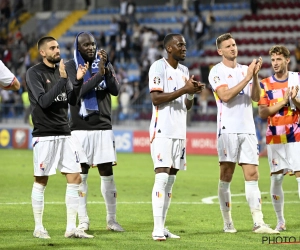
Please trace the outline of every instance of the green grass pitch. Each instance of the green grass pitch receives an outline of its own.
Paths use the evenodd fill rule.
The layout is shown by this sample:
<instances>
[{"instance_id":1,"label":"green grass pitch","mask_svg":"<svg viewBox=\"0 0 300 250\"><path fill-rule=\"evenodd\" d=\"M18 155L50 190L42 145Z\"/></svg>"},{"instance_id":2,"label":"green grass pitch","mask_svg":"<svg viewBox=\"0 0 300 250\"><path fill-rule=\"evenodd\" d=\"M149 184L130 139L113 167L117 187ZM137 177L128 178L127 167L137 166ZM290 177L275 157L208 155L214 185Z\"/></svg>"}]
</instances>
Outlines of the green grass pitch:
<instances>
[{"instance_id":1,"label":"green grass pitch","mask_svg":"<svg viewBox=\"0 0 300 250\"><path fill-rule=\"evenodd\" d=\"M88 207L91 225L90 232L96 237L92 239L65 239L63 235L66 227L66 211L64 201L66 182L65 177L58 173L50 178L45 193L44 225L52 238L47 240L33 238L34 223L31 206L31 190L33 181L32 150L12 150L0 149L0 213L1 217L0 230L0 249L13 250L54 249L86 250L95 249L145 249L220 249L224 250L231 249L298 249L299 245L295 244L285 245L262 243L262 239L269 236L252 233L252 219L244 194L244 182L242 172L238 165L231 186L232 196L232 215L238 234L223 234L222 229L222 220L217 197L217 190L219 171L217 156L207 156L187 155L188 170L179 172L173 190L173 197L167 219L167 225L170 231L180 235L181 239L169 239L164 242L156 242L152 240L151 235L153 225L151 201L151 194L154 177L152 162L149 154L118 154L118 164L114 169L115 178L118 193L117 219L127 232L122 233L110 232L105 229L105 206L100 191L100 178L96 169L90 170L88 181L89 186ZM295 177L286 176L284 182L285 197L286 201L285 212L288 230L279 236L288 238L295 237L299 242L300 232L299 205L300 205ZM276 223L276 217L271 202L269 191L270 182L269 169L266 158L260 158L260 188L263 193L262 197L265 222L274 227ZM214 204L207 204L201 200L207 198Z\"/></svg>"}]
</instances>

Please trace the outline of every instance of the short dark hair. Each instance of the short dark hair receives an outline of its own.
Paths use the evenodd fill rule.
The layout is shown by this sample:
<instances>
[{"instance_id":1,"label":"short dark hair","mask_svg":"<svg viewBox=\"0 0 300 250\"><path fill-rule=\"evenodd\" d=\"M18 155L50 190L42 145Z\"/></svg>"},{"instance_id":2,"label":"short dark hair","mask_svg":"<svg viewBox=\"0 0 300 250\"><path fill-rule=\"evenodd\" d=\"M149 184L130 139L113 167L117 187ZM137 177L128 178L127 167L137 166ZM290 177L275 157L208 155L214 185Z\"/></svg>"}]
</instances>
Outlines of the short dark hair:
<instances>
[{"instance_id":1,"label":"short dark hair","mask_svg":"<svg viewBox=\"0 0 300 250\"><path fill-rule=\"evenodd\" d=\"M216 46L218 50L220 47L220 45L223 41L231 39L234 39L232 35L230 33L226 33L221 35L216 39Z\"/></svg>"},{"instance_id":2,"label":"short dark hair","mask_svg":"<svg viewBox=\"0 0 300 250\"><path fill-rule=\"evenodd\" d=\"M181 34L175 33L171 33L167 35L166 35L163 41L163 45L165 49L166 49L166 48L170 42L171 41L173 40L173 37L178 36L182 36Z\"/></svg>"},{"instance_id":3,"label":"short dark hair","mask_svg":"<svg viewBox=\"0 0 300 250\"><path fill-rule=\"evenodd\" d=\"M269 50L269 54L270 56L274 53L278 55L282 55L281 54L286 58L290 58L290 52L285 46L281 45L275 45Z\"/></svg>"},{"instance_id":4,"label":"short dark hair","mask_svg":"<svg viewBox=\"0 0 300 250\"><path fill-rule=\"evenodd\" d=\"M53 37L49 36L45 36L45 37L40 38L37 43L37 47L39 51L41 47L42 46L46 43L50 41L57 40Z\"/></svg>"}]
</instances>

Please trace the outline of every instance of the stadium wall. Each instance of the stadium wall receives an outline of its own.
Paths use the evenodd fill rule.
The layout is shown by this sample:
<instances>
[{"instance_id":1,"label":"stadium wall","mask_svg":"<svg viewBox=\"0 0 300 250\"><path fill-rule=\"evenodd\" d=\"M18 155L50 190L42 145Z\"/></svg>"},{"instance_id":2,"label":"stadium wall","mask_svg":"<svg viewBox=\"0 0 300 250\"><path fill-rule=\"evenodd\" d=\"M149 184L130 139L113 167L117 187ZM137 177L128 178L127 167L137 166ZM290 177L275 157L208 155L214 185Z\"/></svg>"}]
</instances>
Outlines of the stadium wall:
<instances>
[{"instance_id":1,"label":"stadium wall","mask_svg":"<svg viewBox=\"0 0 300 250\"><path fill-rule=\"evenodd\" d=\"M117 152L134 153L150 153L149 131L138 130L134 131L130 130L114 130L116 147ZM215 133L207 132L203 133L199 132L187 132L187 146L186 150L187 154L210 155L217 155L217 139ZM27 128L0 128L0 148L21 149L32 149L32 136L31 134L32 130Z\"/></svg>"}]
</instances>

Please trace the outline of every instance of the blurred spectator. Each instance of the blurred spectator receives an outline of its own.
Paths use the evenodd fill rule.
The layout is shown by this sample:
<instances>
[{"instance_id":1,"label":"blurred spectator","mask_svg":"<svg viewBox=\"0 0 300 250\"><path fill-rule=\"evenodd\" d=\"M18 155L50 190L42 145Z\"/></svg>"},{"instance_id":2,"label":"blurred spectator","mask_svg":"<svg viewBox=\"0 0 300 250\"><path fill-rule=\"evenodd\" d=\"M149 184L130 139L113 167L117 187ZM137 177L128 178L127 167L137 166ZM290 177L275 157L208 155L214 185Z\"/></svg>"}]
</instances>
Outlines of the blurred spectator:
<instances>
[{"instance_id":1,"label":"blurred spectator","mask_svg":"<svg viewBox=\"0 0 300 250\"><path fill-rule=\"evenodd\" d=\"M206 21L205 24L207 28L207 30L209 37L210 38L214 37L214 32L213 34L214 28L215 18L213 14L213 12L214 11L210 10L206 17Z\"/></svg>"},{"instance_id":2,"label":"blurred spectator","mask_svg":"<svg viewBox=\"0 0 300 250\"><path fill-rule=\"evenodd\" d=\"M182 0L182 11L183 11L187 12L188 10L188 4L189 0Z\"/></svg>"},{"instance_id":3,"label":"blurred spectator","mask_svg":"<svg viewBox=\"0 0 300 250\"><path fill-rule=\"evenodd\" d=\"M199 16L200 14L200 10L199 6L200 2L199 0L193 0L194 12L195 16Z\"/></svg>"},{"instance_id":4,"label":"blurred spectator","mask_svg":"<svg viewBox=\"0 0 300 250\"><path fill-rule=\"evenodd\" d=\"M122 31L121 35L121 39L120 43L122 55L124 59L125 63L130 63L131 59L130 55L129 51L130 53L130 39L126 32Z\"/></svg>"},{"instance_id":5,"label":"blurred spectator","mask_svg":"<svg viewBox=\"0 0 300 250\"><path fill-rule=\"evenodd\" d=\"M111 20L111 22L109 26L110 39L109 41L110 45L114 47L116 42L116 37L119 31L119 25L117 20L116 17L113 16Z\"/></svg>"},{"instance_id":6,"label":"blurred spectator","mask_svg":"<svg viewBox=\"0 0 300 250\"><path fill-rule=\"evenodd\" d=\"M121 16L119 22L118 20L119 29L119 33L126 32L127 32L127 21L125 17L123 16Z\"/></svg>"},{"instance_id":7,"label":"blurred spectator","mask_svg":"<svg viewBox=\"0 0 300 250\"><path fill-rule=\"evenodd\" d=\"M199 14L197 21L195 23L194 30L195 32L196 42L199 50L202 49L202 38L204 34L204 29L205 25L201 15Z\"/></svg>"},{"instance_id":8,"label":"blurred spectator","mask_svg":"<svg viewBox=\"0 0 300 250\"><path fill-rule=\"evenodd\" d=\"M119 97L117 96L112 96L111 94L111 105L112 111L111 109L112 115L112 124L118 124L119 107Z\"/></svg>"},{"instance_id":9,"label":"blurred spectator","mask_svg":"<svg viewBox=\"0 0 300 250\"><path fill-rule=\"evenodd\" d=\"M128 2L125 0L120 0L120 10L119 12L121 17L122 17L126 18L127 16L127 6Z\"/></svg>"},{"instance_id":10,"label":"blurred spectator","mask_svg":"<svg viewBox=\"0 0 300 250\"><path fill-rule=\"evenodd\" d=\"M12 109L11 111L11 107L14 102L13 96L12 95L12 91L8 91L3 89L0 89L0 93L2 112L3 117L7 118L11 115Z\"/></svg>"},{"instance_id":11,"label":"blurred spectator","mask_svg":"<svg viewBox=\"0 0 300 250\"><path fill-rule=\"evenodd\" d=\"M3 27L4 28L6 33L8 33L9 29L9 20L11 16L11 11L10 4L9 0L2 0L0 3L0 8L1 12L0 19L1 27Z\"/></svg>"},{"instance_id":12,"label":"blurred spectator","mask_svg":"<svg viewBox=\"0 0 300 250\"><path fill-rule=\"evenodd\" d=\"M135 13L136 11L136 4L133 0L129 0L127 6L127 12L129 27L130 30L132 30L134 23L136 23Z\"/></svg>"},{"instance_id":13,"label":"blurred spectator","mask_svg":"<svg viewBox=\"0 0 300 250\"><path fill-rule=\"evenodd\" d=\"M141 34L140 25L137 23L134 24L132 39L131 41L132 43L132 50L133 56L138 64L138 61L139 63L141 52L142 52L141 39Z\"/></svg>"},{"instance_id":14,"label":"blurred spectator","mask_svg":"<svg viewBox=\"0 0 300 250\"><path fill-rule=\"evenodd\" d=\"M121 61L122 56L121 49L121 37L118 35L116 38L115 53L115 59L119 64Z\"/></svg>"},{"instance_id":15,"label":"blurred spectator","mask_svg":"<svg viewBox=\"0 0 300 250\"><path fill-rule=\"evenodd\" d=\"M16 22L16 24L19 24L19 16L21 15L24 10L24 5L23 0L14 0L13 5L13 12Z\"/></svg>"},{"instance_id":16,"label":"blurred spectator","mask_svg":"<svg viewBox=\"0 0 300 250\"><path fill-rule=\"evenodd\" d=\"M120 104L121 110L120 109L119 119L122 120L127 119L129 115L130 109L130 102L132 91L130 88L130 86L127 79L125 80L124 78L123 84L121 87L119 97Z\"/></svg>"},{"instance_id":17,"label":"blurred spectator","mask_svg":"<svg viewBox=\"0 0 300 250\"><path fill-rule=\"evenodd\" d=\"M157 47L155 43L152 43L149 49L148 50L147 57L150 62L150 64L154 63L154 61L155 61L159 58L157 58L159 54L159 52Z\"/></svg>"},{"instance_id":18,"label":"blurred spectator","mask_svg":"<svg viewBox=\"0 0 300 250\"><path fill-rule=\"evenodd\" d=\"M99 48L103 48L103 50L106 46L106 37L104 32L102 31L101 30L98 41L98 46Z\"/></svg>"},{"instance_id":19,"label":"blurred spectator","mask_svg":"<svg viewBox=\"0 0 300 250\"><path fill-rule=\"evenodd\" d=\"M187 10L182 10L182 23L181 34L186 38L187 46L188 48L193 41L193 31L192 26L189 15Z\"/></svg>"}]
</instances>

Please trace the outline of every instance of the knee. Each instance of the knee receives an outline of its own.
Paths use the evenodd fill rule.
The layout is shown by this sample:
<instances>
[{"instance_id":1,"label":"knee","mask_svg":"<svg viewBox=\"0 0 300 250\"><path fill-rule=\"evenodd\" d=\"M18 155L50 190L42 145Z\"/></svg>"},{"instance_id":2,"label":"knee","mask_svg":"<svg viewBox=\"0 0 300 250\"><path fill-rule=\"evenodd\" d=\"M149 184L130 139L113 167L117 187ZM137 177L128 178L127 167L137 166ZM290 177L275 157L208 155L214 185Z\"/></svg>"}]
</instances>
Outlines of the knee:
<instances>
[{"instance_id":1,"label":"knee","mask_svg":"<svg viewBox=\"0 0 300 250\"><path fill-rule=\"evenodd\" d=\"M226 182L231 182L233 176L234 170L231 168L221 168L220 171L220 180Z\"/></svg>"},{"instance_id":2,"label":"knee","mask_svg":"<svg viewBox=\"0 0 300 250\"><path fill-rule=\"evenodd\" d=\"M245 174L245 180L248 181L258 181L259 177L259 175L258 171L250 171L252 172L247 172L247 174Z\"/></svg>"},{"instance_id":3,"label":"knee","mask_svg":"<svg viewBox=\"0 0 300 250\"><path fill-rule=\"evenodd\" d=\"M283 177L283 174L272 174L271 177L271 181L274 183L278 184L282 183L284 175Z\"/></svg>"},{"instance_id":4,"label":"knee","mask_svg":"<svg viewBox=\"0 0 300 250\"><path fill-rule=\"evenodd\" d=\"M220 173L220 180L226 182L231 182L233 174L234 173L226 172L222 172L224 173Z\"/></svg>"},{"instance_id":5,"label":"knee","mask_svg":"<svg viewBox=\"0 0 300 250\"><path fill-rule=\"evenodd\" d=\"M43 186L46 186L48 182L48 176L36 176L35 178L35 182Z\"/></svg>"}]
</instances>

